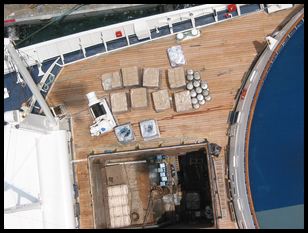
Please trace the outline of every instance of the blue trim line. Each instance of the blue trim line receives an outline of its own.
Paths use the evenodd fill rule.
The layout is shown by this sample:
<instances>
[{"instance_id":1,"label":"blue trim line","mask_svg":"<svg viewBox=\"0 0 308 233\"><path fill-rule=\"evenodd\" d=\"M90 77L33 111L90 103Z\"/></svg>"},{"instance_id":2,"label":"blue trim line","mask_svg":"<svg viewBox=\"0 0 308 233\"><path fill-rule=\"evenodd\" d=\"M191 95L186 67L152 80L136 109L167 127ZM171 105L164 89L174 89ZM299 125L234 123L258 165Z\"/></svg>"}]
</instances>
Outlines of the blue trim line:
<instances>
[{"instance_id":1,"label":"blue trim line","mask_svg":"<svg viewBox=\"0 0 308 233\"><path fill-rule=\"evenodd\" d=\"M128 45L127 42L126 37L123 37L121 38L107 42L106 44L107 44L108 51L123 47L127 46Z\"/></svg>"},{"instance_id":2,"label":"blue trim line","mask_svg":"<svg viewBox=\"0 0 308 233\"><path fill-rule=\"evenodd\" d=\"M173 32L175 33L183 30L187 30L192 28L193 27L192 24L191 20L186 20L181 22L175 23L171 26L173 26Z\"/></svg>"}]
</instances>

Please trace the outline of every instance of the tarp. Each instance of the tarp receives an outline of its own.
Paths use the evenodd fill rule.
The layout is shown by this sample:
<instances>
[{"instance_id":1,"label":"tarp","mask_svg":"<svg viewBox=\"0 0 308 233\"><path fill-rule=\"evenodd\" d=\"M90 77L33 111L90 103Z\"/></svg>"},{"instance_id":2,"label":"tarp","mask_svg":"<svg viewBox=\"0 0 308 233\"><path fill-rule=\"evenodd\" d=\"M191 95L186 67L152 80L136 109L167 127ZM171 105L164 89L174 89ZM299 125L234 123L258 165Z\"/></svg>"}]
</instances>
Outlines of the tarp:
<instances>
[{"instance_id":1,"label":"tarp","mask_svg":"<svg viewBox=\"0 0 308 233\"><path fill-rule=\"evenodd\" d=\"M73 204L74 204L71 166L69 161L68 144L66 137L66 131L62 130L58 130L47 133L39 133L31 130L19 129L6 125L4 128L4 210L18 208L18 210L10 212L5 211L4 218L4 228L75 228L75 221ZM23 206L29 206L25 210Z\"/></svg>"}]
</instances>

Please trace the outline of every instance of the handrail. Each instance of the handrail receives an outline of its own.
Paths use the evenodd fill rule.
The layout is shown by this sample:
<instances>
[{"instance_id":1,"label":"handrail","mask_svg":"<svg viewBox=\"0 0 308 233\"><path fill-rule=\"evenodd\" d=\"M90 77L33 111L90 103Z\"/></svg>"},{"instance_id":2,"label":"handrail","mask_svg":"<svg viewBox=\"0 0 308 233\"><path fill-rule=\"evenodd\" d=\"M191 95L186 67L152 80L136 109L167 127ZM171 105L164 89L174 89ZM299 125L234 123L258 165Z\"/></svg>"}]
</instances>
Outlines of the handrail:
<instances>
[{"instance_id":1,"label":"handrail","mask_svg":"<svg viewBox=\"0 0 308 233\"><path fill-rule=\"evenodd\" d=\"M250 130L252 122L253 115L257 100L262 86L269 70L277 55L279 50L283 47L288 35L289 35L292 30L297 26L299 22L303 19L304 15L303 14L296 20L295 24L293 21L293 24L284 35L277 46L276 47L271 56L265 68L259 81L257 89L254 95L253 101L250 110L249 118L248 123L248 127L246 131L245 148L245 160L246 180L248 196L250 207L251 208L255 223L257 228L259 228L259 224L257 220L254 208L251 192L250 187L248 167L248 154L249 146Z\"/></svg>"},{"instance_id":2,"label":"handrail","mask_svg":"<svg viewBox=\"0 0 308 233\"><path fill-rule=\"evenodd\" d=\"M279 50L284 44L289 34L304 17L304 9L301 9L277 34L275 38L278 42L274 50L272 51L267 47L262 53L251 70L251 71L244 81L244 85L241 86L239 94L245 88L247 91L244 99L240 99L240 95L238 95L235 104L234 112L237 111L241 114L236 124L230 125L230 131L234 130L235 131L234 135L230 134L229 137L229 177L234 177L234 179L230 180L233 203L238 223L242 223L242 228L259 228L258 222L255 214L249 185L248 160L248 146L251 120L253 116L254 105L256 102L258 94L269 69ZM255 76L251 78L253 74Z\"/></svg>"},{"instance_id":3,"label":"handrail","mask_svg":"<svg viewBox=\"0 0 308 233\"><path fill-rule=\"evenodd\" d=\"M46 82L46 81L50 74L52 74L51 72L57 63L59 59L60 58L56 59L54 63L51 65L43 76L41 80L37 85L40 90L41 92L43 88L43 87ZM34 95L31 98L28 110L28 114L32 112L34 106L36 101L37 101Z\"/></svg>"},{"instance_id":4,"label":"handrail","mask_svg":"<svg viewBox=\"0 0 308 233\"><path fill-rule=\"evenodd\" d=\"M127 46L121 48L137 45L130 45L128 37L136 34L135 33L134 25L139 22L144 22L149 31L161 28L162 27L169 26L169 30L176 23L191 20L193 27L195 27L195 20L199 17L213 14L214 10L219 11L226 10L228 5L229 4L206 4L193 7L155 15L115 24L81 32L74 34L39 43L18 49L25 54L27 54L27 62L30 66L35 65L38 61L42 63L46 60L60 56L63 60L63 55L66 54L77 51L83 51L84 56L81 60L88 58L85 52L85 49L96 45L104 45L107 53L106 43L121 38L126 38L127 42ZM223 19L216 22L196 27L198 28L231 19ZM9 73L9 69L4 61L4 74ZM115 31L121 31L121 36L117 37ZM148 42L155 39L150 36L149 40L145 41ZM171 30L168 36L175 34ZM140 42L136 44L145 43L146 42ZM241 17L239 13L237 17ZM238 4L241 5L248 5L246 4ZM163 37L158 37L157 39Z\"/></svg>"}]
</instances>

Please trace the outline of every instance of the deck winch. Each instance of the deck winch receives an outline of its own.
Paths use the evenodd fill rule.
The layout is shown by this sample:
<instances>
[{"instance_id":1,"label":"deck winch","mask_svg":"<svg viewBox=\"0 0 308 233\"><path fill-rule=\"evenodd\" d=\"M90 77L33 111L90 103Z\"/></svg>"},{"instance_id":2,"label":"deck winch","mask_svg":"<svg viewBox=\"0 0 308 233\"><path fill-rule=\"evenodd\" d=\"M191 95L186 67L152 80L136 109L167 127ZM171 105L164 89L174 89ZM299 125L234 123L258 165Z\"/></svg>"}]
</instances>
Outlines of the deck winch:
<instances>
[{"instance_id":1,"label":"deck winch","mask_svg":"<svg viewBox=\"0 0 308 233\"><path fill-rule=\"evenodd\" d=\"M91 136L98 136L105 133L112 131L115 126L117 125L114 118L113 114L112 114L106 101L104 98L100 99L97 98L95 92L91 92L86 95L88 99L89 103L88 105L90 109L91 114L94 120L93 122L94 124L90 126L90 130Z\"/></svg>"}]
</instances>

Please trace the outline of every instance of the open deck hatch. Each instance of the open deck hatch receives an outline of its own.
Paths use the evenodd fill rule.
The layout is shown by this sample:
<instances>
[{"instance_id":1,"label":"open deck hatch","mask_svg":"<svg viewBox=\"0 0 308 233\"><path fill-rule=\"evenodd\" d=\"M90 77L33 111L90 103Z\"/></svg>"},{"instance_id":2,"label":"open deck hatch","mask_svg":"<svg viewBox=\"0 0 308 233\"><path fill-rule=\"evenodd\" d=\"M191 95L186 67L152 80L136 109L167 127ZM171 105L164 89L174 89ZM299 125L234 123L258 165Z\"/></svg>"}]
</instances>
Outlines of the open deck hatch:
<instances>
[{"instance_id":1,"label":"open deck hatch","mask_svg":"<svg viewBox=\"0 0 308 233\"><path fill-rule=\"evenodd\" d=\"M211 175L209 163L207 142L198 144L184 145L113 153L109 153L89 156L89 163L94 222L95 228L135 228L164 227L171 228L181 226L187 228L200 228L215 227L215 210L213 210L213 202L211 186Z\"/></svg>"}]
</instances>

